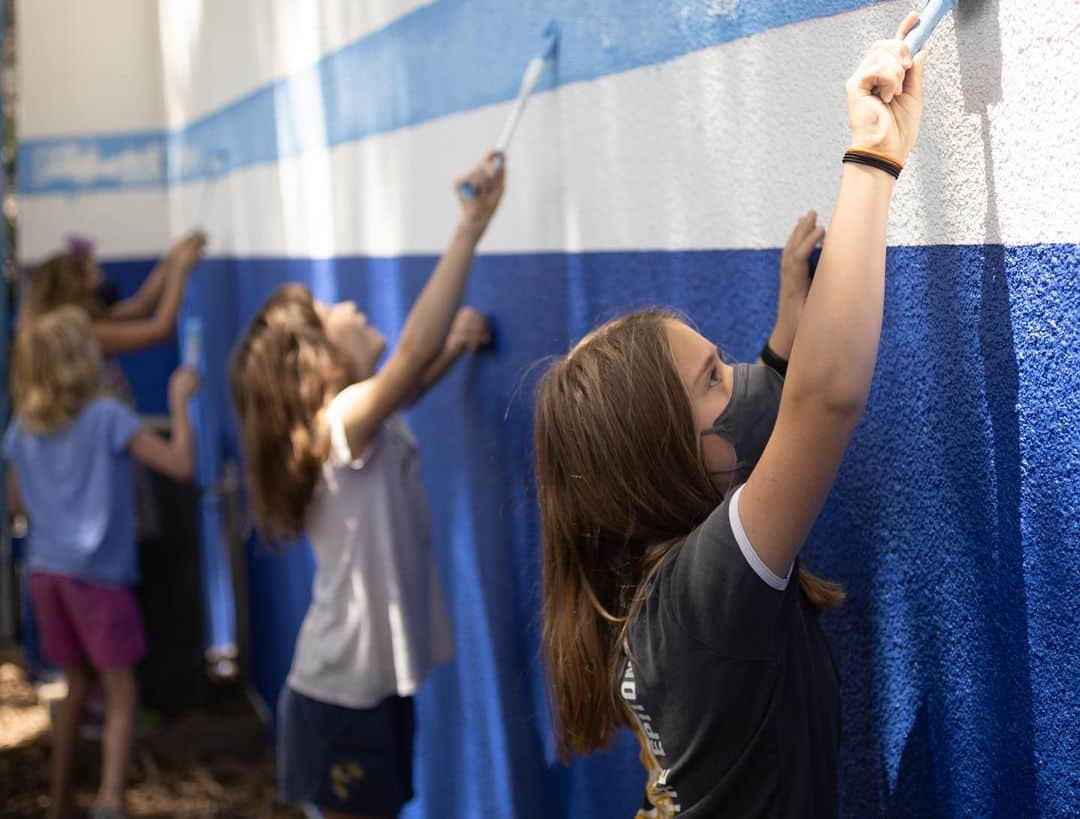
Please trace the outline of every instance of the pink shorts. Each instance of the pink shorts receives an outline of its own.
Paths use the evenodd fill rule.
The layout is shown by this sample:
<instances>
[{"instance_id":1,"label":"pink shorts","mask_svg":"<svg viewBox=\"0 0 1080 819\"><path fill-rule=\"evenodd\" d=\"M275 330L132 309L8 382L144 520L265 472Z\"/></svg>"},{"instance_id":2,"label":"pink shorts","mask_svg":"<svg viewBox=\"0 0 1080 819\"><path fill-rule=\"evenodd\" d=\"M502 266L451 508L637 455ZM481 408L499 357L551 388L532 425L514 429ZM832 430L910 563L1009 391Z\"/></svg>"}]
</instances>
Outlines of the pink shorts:
<instances>
[{"instance_id":1,"label":"pink shorts","mask_svg":"<svg viewBox=\"0 0 1080 819\"><path fill-rule=\"evenodd\" d=\"M142 619L134 596L128 587L105 585L54 574L33 572L30 576L30 591L45 657L61 668L87 662L96 670L132 666L145 656L147 643Z\"/></svg>"}]
</instances>

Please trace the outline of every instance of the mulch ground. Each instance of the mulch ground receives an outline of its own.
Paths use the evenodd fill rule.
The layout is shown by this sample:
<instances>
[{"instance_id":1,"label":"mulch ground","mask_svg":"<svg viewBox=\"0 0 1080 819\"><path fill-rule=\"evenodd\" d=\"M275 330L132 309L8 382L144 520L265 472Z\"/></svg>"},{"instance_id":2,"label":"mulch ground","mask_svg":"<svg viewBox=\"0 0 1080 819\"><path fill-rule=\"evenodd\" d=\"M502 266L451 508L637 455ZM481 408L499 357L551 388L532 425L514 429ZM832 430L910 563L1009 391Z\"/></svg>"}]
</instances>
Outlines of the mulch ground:
<instances>
[{"instance_id":1,"label":"mulch ground","mask_svg":"<svg viewBox=\"0 0 1080 819\"><path fill-rule=\"evenodd\" d=\"M225 689L217 691L210 706L175 717L158 717L138 740L128 792L128 816L148 819L302 819L303 814L276 802L272 755L263 726L240 689ZM0 817L42 817L48 805L49 734L47 709L17 663L0 663ZM81 743L77 776L77 800L80 811L89 807L96 790L101 752L97 742L86 740Z\"/></svg>"}]
</instances>

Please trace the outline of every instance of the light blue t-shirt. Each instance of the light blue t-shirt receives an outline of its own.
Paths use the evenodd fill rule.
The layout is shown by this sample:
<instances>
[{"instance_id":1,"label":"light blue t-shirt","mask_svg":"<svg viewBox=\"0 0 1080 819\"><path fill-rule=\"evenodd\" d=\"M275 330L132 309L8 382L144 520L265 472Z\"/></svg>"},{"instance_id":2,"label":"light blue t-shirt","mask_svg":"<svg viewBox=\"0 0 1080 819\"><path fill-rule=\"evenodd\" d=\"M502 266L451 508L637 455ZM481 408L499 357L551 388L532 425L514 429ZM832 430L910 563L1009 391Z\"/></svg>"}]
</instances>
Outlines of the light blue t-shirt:
<instances>
[{"instance_id":1,"label":"light blue t-shirt","mask_svg":"<svg viewBox=\"0 0 1080 819\"><path fill-rule=\"evenodd\" d=\"M113 585L129 585L138 581L133 470L128 445L142 425L136 414L126 405L111 397L100 397L91 402L71 424L49 435L28 433L17 418L11 423L3 440L3 455L13 464L24 509L30 520L28 543L28 568Z\"/></svg>"}]
</instances>

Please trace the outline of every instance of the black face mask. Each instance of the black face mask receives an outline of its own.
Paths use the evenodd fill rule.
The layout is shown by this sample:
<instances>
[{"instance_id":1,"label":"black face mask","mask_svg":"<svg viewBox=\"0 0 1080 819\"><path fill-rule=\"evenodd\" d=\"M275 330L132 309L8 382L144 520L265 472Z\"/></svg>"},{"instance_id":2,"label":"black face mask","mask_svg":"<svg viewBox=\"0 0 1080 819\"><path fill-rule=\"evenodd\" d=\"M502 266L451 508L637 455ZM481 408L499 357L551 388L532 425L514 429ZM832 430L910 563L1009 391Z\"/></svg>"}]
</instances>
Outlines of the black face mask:
<instances>
[{"instance_id":1,"label":"black face mask","mask_svg":"<svg viewBox=\"0 0 1080 819\"><path fill-rule=\"evenodd\" d=\"M733 476L736 484L745 482L761 456L776 424L783 384L783 378L772 369L764 365L739 364L734 366L732 394L727 406L708 429L701 431L701 435L717 435L732 443L736 456L736 464L730 469L711 471L710 475Z\"/></svg>"}]
</instances>

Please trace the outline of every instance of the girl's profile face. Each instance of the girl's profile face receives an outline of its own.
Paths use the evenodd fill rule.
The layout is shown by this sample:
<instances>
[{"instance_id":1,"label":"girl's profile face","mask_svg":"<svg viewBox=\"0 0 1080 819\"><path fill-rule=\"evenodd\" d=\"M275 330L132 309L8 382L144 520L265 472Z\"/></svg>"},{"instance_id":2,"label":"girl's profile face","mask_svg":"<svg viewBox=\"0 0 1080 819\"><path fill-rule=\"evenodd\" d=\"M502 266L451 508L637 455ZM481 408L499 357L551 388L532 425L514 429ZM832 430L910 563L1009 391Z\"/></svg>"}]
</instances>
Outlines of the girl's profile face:
<instances>
[{"instance_id":1,"label":"girl's profile face","mask_svg":"<svg viewBox=\"0 0 1080 819\"><path fill-rule=\"evenodd\" d=\"M675 366L686 389L693 413L695 429L699 431L709 428L726 407L731 397L733 384L733 368L723 360L716 345L682 322L672 321L667 324L667 338ZM707 469L711 474L731 469L736 463L736 455L733 447L725 438L715 435L700 436L701 455ZM733 478L714 476L714 484L719 480L725 484L715 486L721 494L726 494Z\"/></svg>"},{"instance_id":2,"label":"girl's profile face","mask_svg":"<svg viewBox=\"0 0 1080 819\"><path fill-rule=\"evenodd\" d=\"M383 335L372 325L368 322L366 315L358 311L355 303L351 301L344 301L329 305L317 300L315 304L316 311L322 321L328 338L347 358L355 369L356 376L360 381L374 374L377 362L386 349L386 341Z\"/></svg>"}]
</instances>

